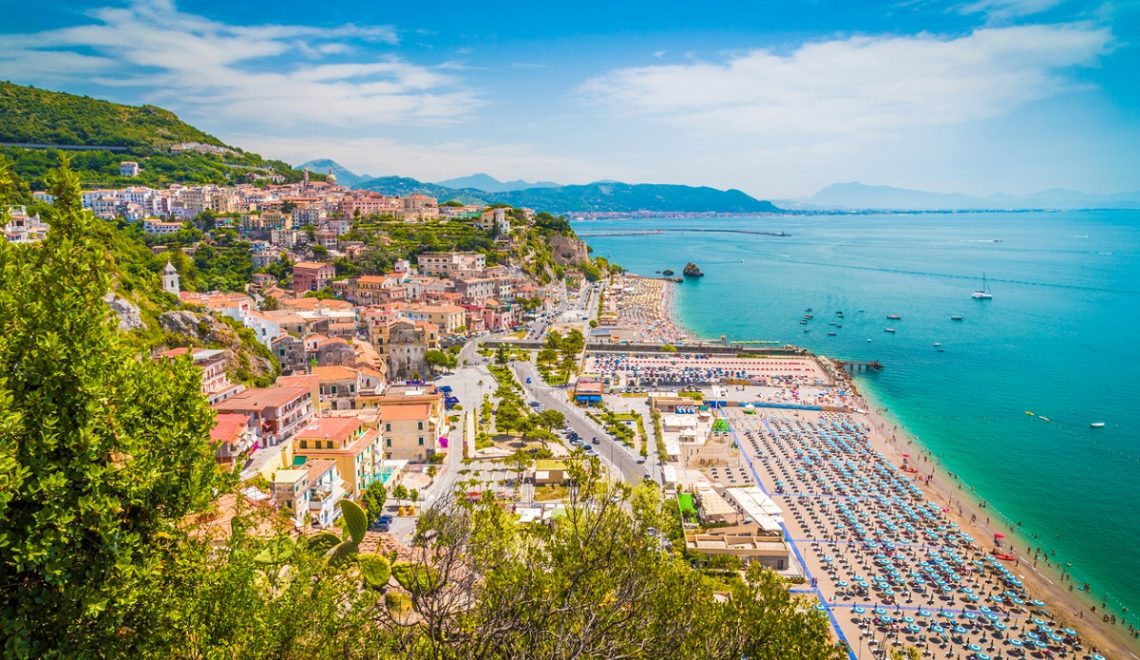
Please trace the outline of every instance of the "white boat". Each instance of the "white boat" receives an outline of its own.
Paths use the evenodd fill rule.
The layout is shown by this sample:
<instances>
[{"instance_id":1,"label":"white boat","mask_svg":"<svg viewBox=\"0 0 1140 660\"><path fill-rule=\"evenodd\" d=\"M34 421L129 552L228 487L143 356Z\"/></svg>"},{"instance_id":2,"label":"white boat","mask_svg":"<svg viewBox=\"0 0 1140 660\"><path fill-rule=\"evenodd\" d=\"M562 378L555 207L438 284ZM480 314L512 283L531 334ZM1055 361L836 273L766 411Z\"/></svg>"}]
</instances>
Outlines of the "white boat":
<instances>
[{"instance_id":1,"label":"white boat","mask_svg":"<svg viewBox=\"0 0 1140 660\"><path fill-rule=\"evenodd\" d=\"M983 277L982 288L973 292L971 297L976 300L989 300L993 297L988 284L988 280L983 272Z\"/></svg>"},{"instance_id":2,"label":"white boat","mask_svg":"<svg viewBox=\"0 0 1140 660\"><path fill-rule=\"evenodd\" d=\"M1102 428L1106 427L1104 422L1094 422L1090 424L1091 429L1092 428Z\"/></svg>"},{"instance_id":3,"label":"white boat","mask_svg":"<svg viewBox=\"0 0 1140 660\"><path fill-rule=\"evenodd\" d=\"M933 345L935 348L940 347L942 346L941 342L934 342Z\"/></svg>"},{"instance_id":4,"label":"white boat","mask_svg":"<svg viewBox=\"0 0 1140 660\"><path fill-rule=\"evenodd\" d=\"M884 328L884 331L888 333L895 333L897 329L888 327L889 328Z\"/></svg>"}]
</instances>

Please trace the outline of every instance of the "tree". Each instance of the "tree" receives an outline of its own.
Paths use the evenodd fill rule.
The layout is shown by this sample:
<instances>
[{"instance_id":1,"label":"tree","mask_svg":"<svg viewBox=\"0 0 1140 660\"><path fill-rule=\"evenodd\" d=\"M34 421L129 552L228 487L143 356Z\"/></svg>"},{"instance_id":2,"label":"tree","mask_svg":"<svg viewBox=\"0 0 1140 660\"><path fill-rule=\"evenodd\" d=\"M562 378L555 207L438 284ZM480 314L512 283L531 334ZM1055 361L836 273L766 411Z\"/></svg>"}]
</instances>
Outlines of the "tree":
<instances>
[{"instance_id":1,"label":"tree","mask_svg":"<svg viewBox=\"0 0 1140 660\"><path fill-rule=\"evenodd\" d=\"M404 501L409 498L409 493L407 487L402 483L396 485L392 492L392 496L396 499L399 506L404 507Z\"/></svg>"},{"instance_id":2,"label":"tree","mask_svg":"<svg viewBox=\"0 0 1140 660\"><path fill-rule=\"evenodd\" d=\"M387 496L387 491L382 481L374 480L364 491L361 496L361 502L367 514L369 520L376 520L382 515Z\"/></svg>"},{"instance_id":3,"label":"tree","mask_svg":"<svg viewBox=\"0 0 1140 660\"><path fill-rule=\"evenodd\" d=\"M27 245L0 244L0 484L0 547L5 548L0 570L0 622L6 656L86 655L94 649L115 656L132 646L132 637L154 622L155 608L168 601L164 582L171 565L165 559L176 541L178 520L205 505L220 482L208 438L214 415L200 392L200 376L188 359L169 361L138 360L117 332L103 297L113 286L105 248L90 238L96 220L82 208L79 182L64 157L62 166L47 177L55 203L46 217L51 228L42 244Z\"/></svg>"},{"instance_id":4,"label":"tree","mask_svg":"<svg viewBox=\"0 0 1140 660\"><path fill-rule=\"evenodd\" d=\"M505 366L508 362L508 358L505 346L503 344L499 344L496 349L495 356L496 363L501 366Z\"/></svg>"},{"instance_id":5,"label":"tree","mask_svg":"<svg viewBox=\"0 0 1140 660\"><path fill-rule=\"evenodd\" d=\"M524 449L520 447L515 450L509 457L509 464L514 468L516 473L515 489L516 493L526 471L533 462L532 456Z\"/></svg>"},{"instance_id":6,"label":"tree","mask_svg":"<svg viewBox=\"0 0 1140 660\"><path fill-rule=\"evenodd\" d=\"M457 359L454 354L436 349L430 349L424 352L424 361L434 374L436 368L450 369L455 367L457 363Z\"/></svg>"},{"instance_id":7,"label":"tree","mask_svg":"<svg viewBox=\"0 0 1140 660\"><path fill-rule=\"evenodd\" d=\"M548 429L555 429L563 427L566 421L565 416L562 412L552 409L546 409L537 414L538 425Z\"/></svg>"}]
</instances>

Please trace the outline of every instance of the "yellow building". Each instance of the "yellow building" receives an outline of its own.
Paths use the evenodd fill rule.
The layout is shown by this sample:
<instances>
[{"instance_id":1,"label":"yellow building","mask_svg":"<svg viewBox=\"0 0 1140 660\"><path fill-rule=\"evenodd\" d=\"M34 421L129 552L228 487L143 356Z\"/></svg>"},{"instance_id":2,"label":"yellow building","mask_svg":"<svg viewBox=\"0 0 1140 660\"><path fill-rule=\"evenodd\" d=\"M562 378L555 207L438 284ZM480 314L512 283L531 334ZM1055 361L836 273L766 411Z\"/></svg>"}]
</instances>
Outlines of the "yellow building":
<instances>
[{"instance_id":1,"label":"yellow building","mask_svg":"<svg viewBox=\"0 0 1140 660\"><path fill-rule=\"evenodd\" d=\"M335 461L346 492L350 496L357 496L373 482L381 477L383 459L378 432L366 427L361 420L349 417L341 418L317 418L299 433L293 441L293 455L303 456L311 460L325 459Z\"/></svg>"}]
</instances>

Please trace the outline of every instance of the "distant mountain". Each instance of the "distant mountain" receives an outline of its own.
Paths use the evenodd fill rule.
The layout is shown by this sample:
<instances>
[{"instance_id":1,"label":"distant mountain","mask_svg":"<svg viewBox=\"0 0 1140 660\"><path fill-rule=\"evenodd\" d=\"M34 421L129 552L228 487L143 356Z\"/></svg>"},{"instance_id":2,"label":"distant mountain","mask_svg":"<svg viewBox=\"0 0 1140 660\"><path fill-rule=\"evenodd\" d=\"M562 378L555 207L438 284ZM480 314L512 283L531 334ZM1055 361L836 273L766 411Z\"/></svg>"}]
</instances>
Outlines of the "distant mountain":
<instances>
[{"instance_id":1,"label":"distant mountain","mask_svg":"<svg viewBox=\"0 0 1140 660\"><path fill-rule=\"evenodd\" d=\"M1099 195L1070 190L1054 189L1024 196L1016 196L1001 194L979 197L956 193L941 193L884 186L868 185L857 182L831 184L795 206L801 209L918 210L944 211L965 210L1075 209L1098 209L1140 208L1140 192Z\"/></svg>"},{"instance_id":2,"label":"distant mountain","mask_svg":"<svg viewBox=\"0 0 1140 660\"><path fill-rule=\"evenodd\" d=\"M738 190L723 191L707 187L661 184L634 184L611 182L526 189L495 193L488 193L474 188L456 189L403 177L383 177L360 183L357 187L395 195L419 193L433 196L443 201L454 199L468 203L500 203L559 213L588 212L630 212L645 211L668 212L776 212L780 210L769 202L755 199Z\"/></svg>"},{"instance_id":3,"label":"distant mountain","mask_svg":"<svg viewBox=\"0 0 1140 660\"><path fill-rule=\"evenodd\" d=\"M545 181L531 182L522 180L506 181L500 181L485 173L477 173L470 176L455 178L437 182L441 186L454 189L472 189L490 193L509 192L533 188L548 188L559 187L557 183Z\"/></svg>"},{"instance_id":4,"label":"distant mountain","mask_svg":"<svg viewBox=\"0 0 1140 660\"><path fill-rule=\"evenodd\" d=\"M329 159L316 159L297 165L295 169L302 170L307 168L312 172L322 174L326 174L331 170L337 178L337 184L350 187L356 187L359 183L373 179L372 175L364 174L357 174L333 160Z\"/></svg>"}]
</instances>

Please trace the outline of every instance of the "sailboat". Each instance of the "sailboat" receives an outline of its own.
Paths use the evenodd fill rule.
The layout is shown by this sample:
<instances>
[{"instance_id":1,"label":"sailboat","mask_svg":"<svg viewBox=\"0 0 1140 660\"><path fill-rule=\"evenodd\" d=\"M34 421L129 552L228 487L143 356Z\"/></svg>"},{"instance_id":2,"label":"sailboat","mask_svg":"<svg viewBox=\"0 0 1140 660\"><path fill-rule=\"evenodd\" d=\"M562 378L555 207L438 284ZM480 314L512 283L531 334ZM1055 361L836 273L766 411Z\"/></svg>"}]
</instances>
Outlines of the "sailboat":
<instances>
[{"instance_id":1,"label":"sailboat","mask_svg":"<svg viewBox=\"0 0 1140 660\"><path fill-rule=\"evenodd\" d=\"M982 288L973 292L971 297L976 300L989 300L993 297L988 284L988 280L983 272L983 277Z\"/></svg>"}]
</instances>

